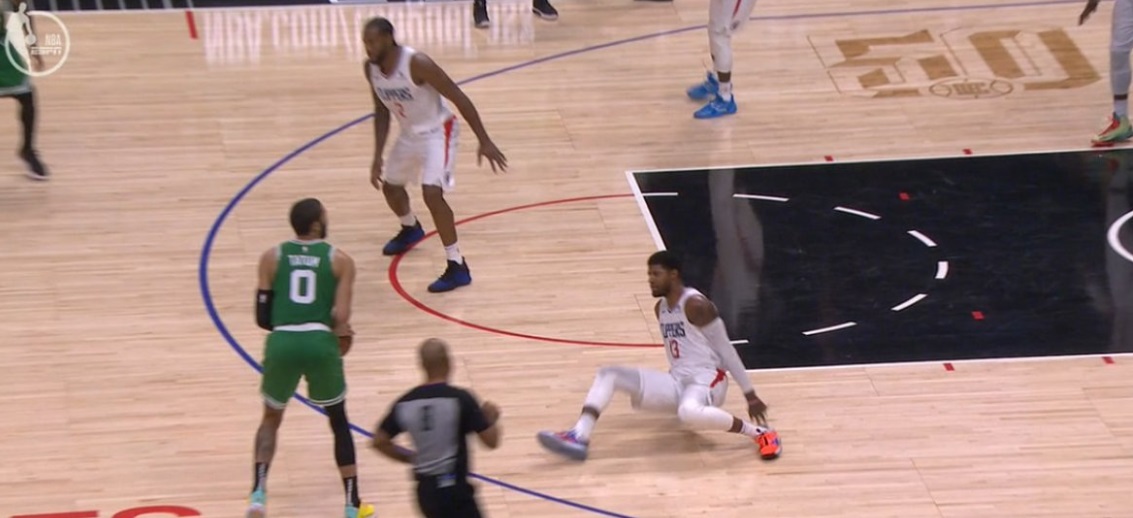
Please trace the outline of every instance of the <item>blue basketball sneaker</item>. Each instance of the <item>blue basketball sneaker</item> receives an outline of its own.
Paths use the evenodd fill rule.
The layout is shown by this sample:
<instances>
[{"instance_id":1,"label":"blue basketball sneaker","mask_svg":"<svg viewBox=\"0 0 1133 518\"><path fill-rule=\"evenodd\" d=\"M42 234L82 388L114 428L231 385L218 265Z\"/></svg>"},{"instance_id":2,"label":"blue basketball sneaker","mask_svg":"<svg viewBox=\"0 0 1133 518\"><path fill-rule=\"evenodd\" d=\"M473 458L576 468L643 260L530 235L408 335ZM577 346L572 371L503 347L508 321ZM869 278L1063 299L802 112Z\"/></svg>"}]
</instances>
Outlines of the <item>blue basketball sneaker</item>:
<instances>
[{"instance_id":1,"label":"blue basketball sneaker","mask_svg":"<svg viewBox=\"0 0 1133 518\"><path fill-rule=\"evenodd\" d=\"M544 448L552 452L577 461L582 461L587 459L589 442L578 439L573 431L558 432L542 431L537 434L537 439Z\"/></svg>"},{"instance_id":2,"label":"blue basketball sneaker","mask_svg":"<svg viewBox=\"0 0 1133 518\"><path fill-rule=\"evenodd\" d=\"M720 117L735 114L737 111L737 106L734 95L727 101L722 100L720 96L716 95L710 102L694 113L695 119L707 119Z\"/></svg>"},{"instance_id":3,"label":"blue basketball sneaker","mask_svg":"<svg viewBox=\"0 0 1133 518\"><path fill-rule=\"evenodd\" d=\"M424 238L425 234L419 221L412 226L402 226L398 234L388 242L383 249L383 254L387 256L394 256L402 254L419 241Z\"/></svg>"},{"instance_id":4,"label":"blue basketball sneaker","mask_svg":"<svg viewBox=\"0 0 1133 518\"><path fill-rule=\"evenodd\" d=\"M711 97L720 91L720 82L716 80L716 76L709 72L708 77L704 82L692 87L688 89L688 98L696 101L702 101Z\"/></svg>"},{"instance_id":5,"label":"blue basketball sneaker","mask_svg":"<svg viewBox=\"0 0 1133 518\"><path fill-rule=\"evenodd\" d=\"M472 280L466 259L459 263L455 261L449 260L445 272L438 279L428 286L428 291L432 293L437 293L451 291L463 286L471 284Z\"/></svg>"},{"instance_id":6,"label":"blue basketball sneaker","mask_svg":"<svg viewBox=\"0 0 1133 518\"><path fill-rule=\"evenodd\" d=\"M262 518L266 516L266 496L264 491L260 489L256 489L249 497L249 504L245 514L245 518Z\"/></svg>"}]
</instances>

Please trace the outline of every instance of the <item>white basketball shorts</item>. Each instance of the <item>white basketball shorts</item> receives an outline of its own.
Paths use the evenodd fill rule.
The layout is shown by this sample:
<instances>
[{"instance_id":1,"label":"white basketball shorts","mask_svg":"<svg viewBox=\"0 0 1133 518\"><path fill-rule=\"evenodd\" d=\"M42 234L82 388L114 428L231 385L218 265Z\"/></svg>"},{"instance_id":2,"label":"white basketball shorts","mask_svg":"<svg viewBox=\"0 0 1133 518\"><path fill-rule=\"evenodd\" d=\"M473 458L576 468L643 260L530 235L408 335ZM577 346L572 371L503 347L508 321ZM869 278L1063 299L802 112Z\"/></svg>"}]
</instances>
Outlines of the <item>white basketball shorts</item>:
<instances>
[{"instance_id":1,"label":"white basketball shorts","mask_svg":"<svg viewBox=\"0 0 1133 518\"><path fill-rule=\"evenodd\" d=\"M707 371L679 378L670 373L651 369L639 368L641 387L637 398L631 398L634 409L663 412L677 412L687 387L694 384L709 387L709 400L701 402L707 406L722 406L726 395L728 383L726 374L723 370Z\"/></svg>"},{"instance_id":2,"label":"white basketball shorts","mask_svg":"<svg viewBox=\"0 0 1133 518\"><path fill-rule=\"evenodd\" d=\"M459 124L455 116L446 120L444 124L433 130L421 133L402 130L383 165L382 181L393 185L404 186L414 183L441 187L445 191L450 191L454 186L454 166L459 137Z\"/></svg>"}]
</instances>

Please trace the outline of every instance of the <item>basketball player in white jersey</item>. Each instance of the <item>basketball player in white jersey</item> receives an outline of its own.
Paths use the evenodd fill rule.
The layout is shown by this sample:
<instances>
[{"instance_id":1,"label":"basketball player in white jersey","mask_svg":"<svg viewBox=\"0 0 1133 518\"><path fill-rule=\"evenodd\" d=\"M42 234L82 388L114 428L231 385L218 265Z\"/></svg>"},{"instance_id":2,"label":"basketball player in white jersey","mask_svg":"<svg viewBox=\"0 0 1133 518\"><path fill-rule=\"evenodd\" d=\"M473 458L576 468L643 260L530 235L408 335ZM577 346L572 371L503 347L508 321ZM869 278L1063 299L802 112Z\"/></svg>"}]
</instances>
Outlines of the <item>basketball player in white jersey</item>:
<instances>
[{"instance_id":1,"label":"basketball player in white jersey","mask_svg":"<svg viewBox=\"0 0 1133 518\"><path fill-rule=\"evenodd\" d=\"M470 270L458 247L454 215L443 194L454 187L453 174L459 131L457 119L441 98L449 99L468 123L479 140L478 160L487 158L493 170L506 170L506 159L489 137L472 102L443 70L425 54L396 42L393 26L386 18L376 17L367 22L363 36L368 58L364 65L364 73L371 87L375 110L375 151L371 173L371 183L383 193L390 208L400 218L401 231L383 247L383 254L390 256L402 254L424 237L425 233L411 209L406 187L409 182L421 180L424 200L432 216L447 256L447 267L444 273L427 288L431 292L446 292L471 283ZM390 127L391 111L398 121L400 132L386 163L383 154Z\"/></svg>"},{"instance_id":2,"label":"basketball player in white jersey","mask_svg":"<svg viewBox=\"0 0 1133 518\"><path fill-rule=\"evenodd\" d=\"M1128 113L1128 93L1133 73L1130 64L1130 55L1133 50L1133 0L1115 0L1112 14L1110 52L1110 72L1111 90L1113 97L1113 111L1108 126L1092 139L1093 146L1106 147L1129 140L1133 135L1133 126L1130 125ZM1089 0L1079 19L1079 25L1083 24L1098 7L1099 0Z\"/></svg>"},{"instance_id":3,"label":"basketball player in white jersey","mask_svg":"<svg viewBox=\"0 0 1133 518\"><path fill-rule=\"evenodd\" d=\"M756 0L710 0L709 22L707 26L713 70L708 73L706 81L688 89L687 94L691 99L700 101L709 100L707 104L693 114L696 119L706 119L720 117L736 113L737 107L732 91L731 75L733 64L733 56L731 42L731 36L746 24L754 8Z\"/></svg>"},{"instance_id":4,"label":"basketball player in white jersey","mask_svg":"<svg viewBox=\"0 0 1133 518\"><path fill-rule=\"evenodd\" d=\"M745 435L755 440L764 459L775 459L782 452L778 434L766 424L765 413L768 407L757 395L717 313L715 306L697 290L684 286L677 257L669 251L658 251L648 259L649 281L653 296L661 298L655 307L670 367L667 373L650 369L618 366L603 367L599 371L586 398L579 420L570 430L562 432L539 431L538 440L548 450L575 460L586 460L591 432L598 418L611 401L614 392L628 393L634 409L674 412L682 422L696 429L721 431ZM727 389L726 372L731 374L745 394L749 415L757 424L745 421L721 409Z\"/></svg>"}]
</instances>

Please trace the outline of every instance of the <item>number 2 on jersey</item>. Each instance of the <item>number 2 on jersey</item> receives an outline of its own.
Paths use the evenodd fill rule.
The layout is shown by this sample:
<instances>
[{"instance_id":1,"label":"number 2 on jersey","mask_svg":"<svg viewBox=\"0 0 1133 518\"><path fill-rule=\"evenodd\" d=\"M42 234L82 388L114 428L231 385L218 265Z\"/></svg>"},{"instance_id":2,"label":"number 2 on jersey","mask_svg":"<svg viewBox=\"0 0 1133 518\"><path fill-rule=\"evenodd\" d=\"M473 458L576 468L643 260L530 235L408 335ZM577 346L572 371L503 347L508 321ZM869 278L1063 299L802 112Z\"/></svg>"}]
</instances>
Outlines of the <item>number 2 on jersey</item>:
<instances>
[{"instance_id":1,"label":"number 2 on jersey","mask_svg":"<svg viewBox=\"0 0 1133 518\"><path fill-rule=\"evenodd\" d=\"M298 269L291 272L289 286L289 297L292 302L299 304L311 304L315 299L315 293L316 275L313 270L308 270Z\"/></svg>"},{"instance_id":2,"label":"number 2 on jersey","mask_svg":"<svg viewBox=\"0 0 1133 518\"><path fill-rule=\"evenodd\" d=\"M671 355L673 359L680 358L680 351L679 342L674 339L670 339L668 343L668 347Z\"/></svg>"}]
</instances>

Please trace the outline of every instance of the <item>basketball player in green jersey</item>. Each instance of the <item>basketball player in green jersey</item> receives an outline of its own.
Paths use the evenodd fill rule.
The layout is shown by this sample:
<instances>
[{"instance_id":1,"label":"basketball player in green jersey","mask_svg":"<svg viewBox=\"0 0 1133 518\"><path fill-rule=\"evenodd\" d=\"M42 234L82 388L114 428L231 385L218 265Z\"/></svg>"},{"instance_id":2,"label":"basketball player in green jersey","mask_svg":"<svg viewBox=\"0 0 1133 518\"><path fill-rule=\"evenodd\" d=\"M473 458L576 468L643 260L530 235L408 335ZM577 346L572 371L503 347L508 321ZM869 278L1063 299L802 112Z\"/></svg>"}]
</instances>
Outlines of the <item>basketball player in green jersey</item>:
<instances>
[{"instance_id":1,"label":"basketball player in green jersey","mask_svg":"<svg viewBox=\"0 0 1133 518\"><path fill-rule=\"evenodd\" d=\"M0 34L4 47L4 55L0 56L0 97L13 97L19 102L21 109L20 116L23 129L23 143L18 155L28 167L27 177L37 180L48 180L49 173L38 157L34 144L36 111L35 92L27 72L28 68L12 39L23 38L30 55L38 69L43 67L42 56L34 52L36 40L32 19L26 13L28 6L26 0L0 0ZM23 34L11 34L7 29L7 22L12 14L19 18Z\"/></svg>"},{"instance_id":2,"label":"basketball player in green jersey","mask_svg":"<svg viewBox=\"0 0 1133 518\"><path fill-rule=\"evenodd\" d=\"M355 266L352 258L325 241L327 233L327 214L319 199L307 198L296 203L291 207L290 222L296 237L266 251L260 258L256 310L257 326L269 331L265 345L261 390L264 401L264 412L255 440L254 482L246 518L266 517L266 477L275 451L276 439L285 408L302 378L307 380L308 399L326 410L334 436L335 455L346 493L345 518L366 518L374 515L373 505L361 503L358 493L355 449L345 408L346 385L342 358L352 343L350 320Z\"/></svg>"}]
</instances>

